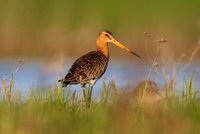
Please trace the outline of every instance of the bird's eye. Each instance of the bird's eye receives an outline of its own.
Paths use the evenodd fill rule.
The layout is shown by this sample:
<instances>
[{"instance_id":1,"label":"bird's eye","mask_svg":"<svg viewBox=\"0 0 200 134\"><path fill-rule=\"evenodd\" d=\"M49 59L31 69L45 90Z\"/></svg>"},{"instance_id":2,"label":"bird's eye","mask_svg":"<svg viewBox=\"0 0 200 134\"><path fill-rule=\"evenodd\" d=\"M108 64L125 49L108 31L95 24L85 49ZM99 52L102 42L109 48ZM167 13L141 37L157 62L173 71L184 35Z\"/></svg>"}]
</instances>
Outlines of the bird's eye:
<instances>
[{"instance_id":1,"label":"bird's eye","mask_svg":"<svg viewBox=\"0 0 200 134\"><path fill-rule=\"evenodd\" d=\"M110 38L109 34L106 33L105 35Z\"/></svg>"}]
</instances>

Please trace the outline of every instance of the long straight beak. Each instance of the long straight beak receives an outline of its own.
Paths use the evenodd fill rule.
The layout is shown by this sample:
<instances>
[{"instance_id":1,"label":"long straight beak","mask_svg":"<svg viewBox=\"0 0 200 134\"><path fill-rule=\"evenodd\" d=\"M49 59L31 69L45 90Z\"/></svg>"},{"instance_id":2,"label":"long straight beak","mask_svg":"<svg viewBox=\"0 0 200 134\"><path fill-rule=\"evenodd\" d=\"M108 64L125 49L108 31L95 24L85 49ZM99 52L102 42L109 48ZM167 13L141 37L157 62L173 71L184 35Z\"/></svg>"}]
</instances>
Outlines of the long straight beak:
<instances>
[{"instance_id":1,"label":"long straight beak","mask_svg":"<svg viewBox=\"0 0 200 134\"><path fill-rule=\"evenodd\" d=\"M131 50L127 48L127 47L123 45L119 42L113 38L111 40L112 43L121 48L132 54L133 54L139 58L141 59L141 56L140 56Z\"/></svg>"}]
</instances>

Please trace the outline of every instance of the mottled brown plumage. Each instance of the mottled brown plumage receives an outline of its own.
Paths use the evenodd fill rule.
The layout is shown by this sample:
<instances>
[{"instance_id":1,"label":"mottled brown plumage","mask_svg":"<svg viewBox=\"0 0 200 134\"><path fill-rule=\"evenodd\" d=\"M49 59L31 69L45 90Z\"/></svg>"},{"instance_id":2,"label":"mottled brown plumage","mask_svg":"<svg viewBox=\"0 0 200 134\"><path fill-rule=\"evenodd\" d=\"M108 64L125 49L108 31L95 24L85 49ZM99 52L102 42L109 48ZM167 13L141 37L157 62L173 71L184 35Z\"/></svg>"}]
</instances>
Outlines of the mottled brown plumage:
<instances>
[{"instance_id":1,"label":"mottled brown plumage","mask_svg":"<svg viewBox=\"0 0 200 134\"><path fill-rule=\"evenodd\" d=\"M112 33L106 30L103 30L99 35L96 41L97 47L97 51L93 51L88 53L77 59L71 67L68 73L65 77L64 79L59 80L59 82L61 82L63 87L65 87L69 84L81 84L84 88L86 84L89 83L91 88L89 99L90 100L92 92L93 86L98 79L103 75L107 67L109 59L108 43L112 43L121 48L135 55L140 58L141 57L120 43L116 40L114 38L112 35Z\"/></svg>"},{"instance_id":2,"label":"mottled brown plumage","mask_svg":"<svg viewBox=\"0 0 200 134\"><path fill-rule=\"evenodd\" d=\"M68 73L63 80L62 84L64 85L62 86L66 86L69 84L83 84L90 83L91 81L95 81L94 82L101 77L104 73L107 67L108 61L109 60L108 57L104 56L101 52L97 51L92 51L77 59L71 67Z\"/></svg>"}]
</instances>

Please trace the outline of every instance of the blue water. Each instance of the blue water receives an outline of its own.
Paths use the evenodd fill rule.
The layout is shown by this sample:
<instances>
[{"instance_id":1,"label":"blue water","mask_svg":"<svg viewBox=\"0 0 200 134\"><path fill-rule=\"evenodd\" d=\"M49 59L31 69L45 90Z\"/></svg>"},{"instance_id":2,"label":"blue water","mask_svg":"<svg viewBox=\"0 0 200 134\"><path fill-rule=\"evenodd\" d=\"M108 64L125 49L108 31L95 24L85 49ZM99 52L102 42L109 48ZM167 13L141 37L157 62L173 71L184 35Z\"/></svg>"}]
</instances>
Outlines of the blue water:
<instances>
[{"instance_id":1,"label":"blue water","mask_svg":"<svg viewBox=\"0 0 200 134\"><path fill-rule=\"evenodd\" d=\"M18 59L4 59L0 61L0 79L6 79L6 81L10 81L13 71L14 73L14 91L20 91L22 95L27 95L31 89L38 86L45 85L51 85L58 84L57 80L64 77L74 60L75 59L68 60L58 67L56 63L48 63L44 60L38 59L29 59L20 67L18 71L15 69L19 67ZM99 94L100 90L102 86L102 81L105 80L107 84L110 80L115 80L116 86L119 87L133 88L135 86L142 80L147 79L149 74L149 66L142 63L138 61L134 61L133 63L122 61L110 60L108 68L103 76L96 84L94 88L94 93L95 95ZM180 70L183 65L179 64L177 67L177 82L176 87L184 87L184 81L188 81L191 75L193 76L195 87L198 91L200 88L200 64L191 63L185 70L181 71ZM160 87L162 87L165 85L165 81L163 77L159 76L154 70L149 78L157 82ZM173 70L172 66L165 66L166 70L170 78L172 75L172 70ZM80 90L80 85L76 85L69 87L73 90ZM3 85L0 81L0 87ZM160 71L162 70L158 69L160 73Z\"/></svg>"}]
</instances>

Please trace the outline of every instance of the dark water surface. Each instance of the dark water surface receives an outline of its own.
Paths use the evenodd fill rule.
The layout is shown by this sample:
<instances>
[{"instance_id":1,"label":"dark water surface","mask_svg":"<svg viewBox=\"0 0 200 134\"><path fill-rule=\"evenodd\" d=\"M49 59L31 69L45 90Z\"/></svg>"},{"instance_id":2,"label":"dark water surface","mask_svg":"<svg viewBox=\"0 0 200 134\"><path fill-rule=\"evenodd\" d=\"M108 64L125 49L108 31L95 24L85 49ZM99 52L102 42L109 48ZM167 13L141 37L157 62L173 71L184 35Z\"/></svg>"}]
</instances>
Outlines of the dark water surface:
<instances>
[{"instance_id":1,"label":"dark water surface","mask_svg":"<svg viewBox=\"0 0 200 134\"><path fill-rule=\"evenodd\" d=\"M54 63L49 63L43 60L35 59L31 59L27 60L25 64L24 64L16 71L19 65L18 61L15 59L2 59L0 62L0 78L9 81L11 77L12 72L14 72L14 90L20 91L24 95L28 94L31 88L34 88L38 86L45 85L49 85L58 84L57 80L64 77L74 60L75 59L68 60L62 64L56 62ZM151 75L149 77L150 67L141 63L137 61L131 63L124 61L111 60L105 73L101 79L97 82L94 88L94 93L95 95L99 94L100 90L102 86L102 81L105 80L107 84L110 80L115 80L117 87L121 87L132 88L138 84L142 80L148 79L149 78L157 82L160 87L163 87L166 83L164 78L157 73L153 69ZM177 82L176 86L178 89L183 87L185 84L185 82L189 80L192 75L194 82L195 89L200 90L200 64L191 63L185 70L181 70L183 65L179 64L177 67ZM171 66L166 66L166 71L170 79L172 77L172 73L173 67ZM71 86L71 89L80 90L80 85ZM161 71L158 67L158 71L161 72ZM0 86L3 86L1 81Z\"/></svg>"}]
</instances>

